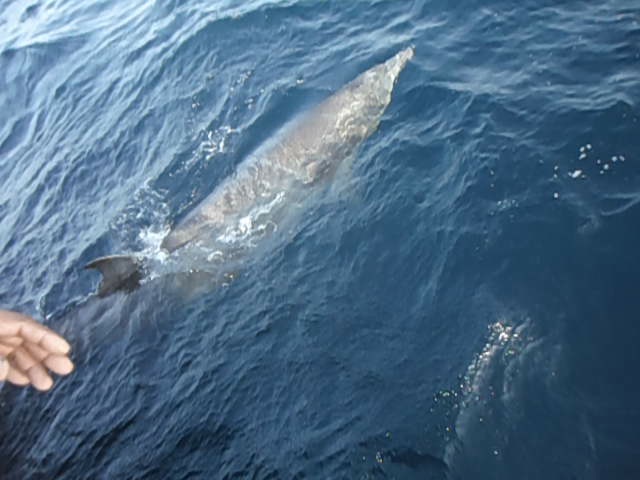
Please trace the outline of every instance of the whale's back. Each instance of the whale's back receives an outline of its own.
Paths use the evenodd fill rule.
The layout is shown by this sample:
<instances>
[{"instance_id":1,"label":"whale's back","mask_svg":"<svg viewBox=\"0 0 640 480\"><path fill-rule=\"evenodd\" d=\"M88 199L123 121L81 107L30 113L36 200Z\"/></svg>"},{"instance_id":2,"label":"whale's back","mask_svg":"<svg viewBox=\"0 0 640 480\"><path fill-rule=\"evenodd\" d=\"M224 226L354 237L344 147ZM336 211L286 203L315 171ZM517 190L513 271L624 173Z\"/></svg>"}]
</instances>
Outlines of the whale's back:
<instances>
[{"instance_id":1,"label":"whale's back","mask_svg":"<svg viewBox=\"0 0 640 480\"><path fill-rule=\"evenodd\" d=\"M163 248L171 252L192 241L209 239L234 222L244 219L261 205L273 204L277 198L295 200L323 179L330 178L342 161L354 154L361 143L376 129L385 110L390 102L393 89L399 74L413 55L413 46L399 52L388 60L367 70L322 102L301 115L280 131L275 140L253 154L241 164L236 172L224 181L167 235L161 244Z\"/></svg>"},{"instance_id":2,"label":"whale's back","mask_svg":"<svg viewBox=\"0 0 640 480\"><path fill-rule=\"evenodd\" d=\"M376 129L385 110L390 102L393 89L399 74L413 55L413 47L399 52L388 60L367 70L332 95L285 126L277 136L242 162L234 174L227 178L207 197L173 228L160 244L165 251L172 252L192 243L204 244L219 264L226 259L230 262L249 250L264 237L277 230L280 222L291 216L291 205L298 204L311 194L311 189L331 177L343 161L354 154L361 143ZM106 295L118 290L129 290L137 287L147 267L143 259L133 256L116 255L98 259L86 266L100 270L103 276L99 294Z\"/></svg>"}]
</instances>

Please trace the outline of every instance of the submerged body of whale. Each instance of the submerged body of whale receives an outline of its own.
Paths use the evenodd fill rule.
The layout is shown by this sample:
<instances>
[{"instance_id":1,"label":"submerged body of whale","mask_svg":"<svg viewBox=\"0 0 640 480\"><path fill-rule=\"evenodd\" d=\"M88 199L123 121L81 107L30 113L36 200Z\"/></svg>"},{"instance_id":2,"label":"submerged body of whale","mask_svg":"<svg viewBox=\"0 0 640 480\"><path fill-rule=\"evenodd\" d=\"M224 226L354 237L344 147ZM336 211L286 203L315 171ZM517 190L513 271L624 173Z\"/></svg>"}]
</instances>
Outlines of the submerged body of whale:
<instances>
[{"instance_id":1,"label":"submerged body of whale","mask_svg":"<svg viewBox=\"0 0 640 480\"><path fill-rule=\"evenodd\" d=\"M399 52L388 60L365 71L338 91L288 125L275 141L261 148L240 164L236 172L224 181L189 214L172 229L162 241L161 248L170 253L190 245L204 244L219 257L230 256L276 229L278 223L286 213L285 204L302 200L314 186L331 177L342 162L352 156L360 145L377 127L383 114L391 99L391 94L399 74L414 54L412 46ZM86 268L95 268L101 271L103 279L98 292L102 297L118 290L130 290L138 286L144 274L144 259L134 255L117 255L99 258L88 264Z\"/></svg>"}]
</instances>

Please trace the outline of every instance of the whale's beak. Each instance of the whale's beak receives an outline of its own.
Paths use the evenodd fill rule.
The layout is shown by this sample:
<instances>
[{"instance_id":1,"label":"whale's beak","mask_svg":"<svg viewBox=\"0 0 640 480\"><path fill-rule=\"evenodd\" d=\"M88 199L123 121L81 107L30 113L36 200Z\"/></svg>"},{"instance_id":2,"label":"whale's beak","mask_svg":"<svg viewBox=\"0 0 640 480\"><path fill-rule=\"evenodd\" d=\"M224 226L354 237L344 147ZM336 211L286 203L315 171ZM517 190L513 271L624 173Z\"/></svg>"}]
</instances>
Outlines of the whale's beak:
<instances>
[{"instance_id":1,"label":"whale's beak","mask_svg":"<svg viewBox=\"0 0 640 480\"><path fill-rule=\"evenodd\" d=\"M404 68L407 63L413 58L415 51L414 46L410 46L402 50L397 53L392 57L385 62L388 71L394 79L397 78L400 73Z\"/></svg>"},{"instance_id":2,"label":"whale's beak","mask_svg":"<svg viewBox=\"0 0 640 480\"><path fill-rule=\"evenodd\" d=\"M415 49L414 46L410 46L406 48L397 53L395 56L402 65L402 67L410 60L412 59L415 53Z\"/></svg>"}]
</instances>

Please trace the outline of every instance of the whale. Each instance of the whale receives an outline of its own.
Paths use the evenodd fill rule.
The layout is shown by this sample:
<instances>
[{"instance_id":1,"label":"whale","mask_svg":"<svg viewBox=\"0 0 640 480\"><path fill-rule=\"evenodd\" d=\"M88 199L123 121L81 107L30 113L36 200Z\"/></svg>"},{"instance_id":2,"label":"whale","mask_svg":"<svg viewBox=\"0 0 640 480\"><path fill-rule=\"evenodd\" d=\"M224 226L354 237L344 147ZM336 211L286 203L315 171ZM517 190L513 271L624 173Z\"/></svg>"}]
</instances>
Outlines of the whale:
<instances>
[{"instance_id":1,"label":"whale","mask_svg":"<svg viewBox=\"0 0 640 480\"><path fill-rule=\"evenodd\" d=\"M160 245L163 252L172 255L191 247L206 249L223 271L225 263L230 263L277 230L279 225L292 215L288 205L299 204L321 186L333 179L339 167L357 154L358 148L377 128L386 109L391 101L392 93L401 72L414 55L414 47L410 46L401 50L385 61L366 70L327 98L297 116L283 127L272 140L266 142L240 162L235 172L225 179L166 234ZM149 273L148 259L138 254L119 254L101 257L89 262L84 268L97 270L103 275L96 294L103 297L118 291L133 291Z\"/></svg>"}]
</instances>

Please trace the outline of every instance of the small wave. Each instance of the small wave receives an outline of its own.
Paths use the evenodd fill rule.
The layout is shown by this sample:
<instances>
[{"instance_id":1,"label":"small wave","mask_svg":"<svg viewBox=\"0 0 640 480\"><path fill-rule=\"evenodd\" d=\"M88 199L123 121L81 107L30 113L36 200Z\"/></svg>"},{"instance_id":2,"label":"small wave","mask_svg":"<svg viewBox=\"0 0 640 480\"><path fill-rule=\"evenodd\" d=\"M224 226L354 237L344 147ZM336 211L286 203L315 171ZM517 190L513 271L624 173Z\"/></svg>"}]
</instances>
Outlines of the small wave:
<instances>
[{"instance_id":1,"label":"small wave","mask_svg":"<svg viewBox=\"0 0 640 480\"><path fill-rule=\"evenodd\" d=\"M604 199L617 205L609 208L603 209L602 214L604 216L612 216L621 214L626 212L640 203L640 194L633 192L621 192L619 193L611 194Z\"/></svg>"}]
</instances>

